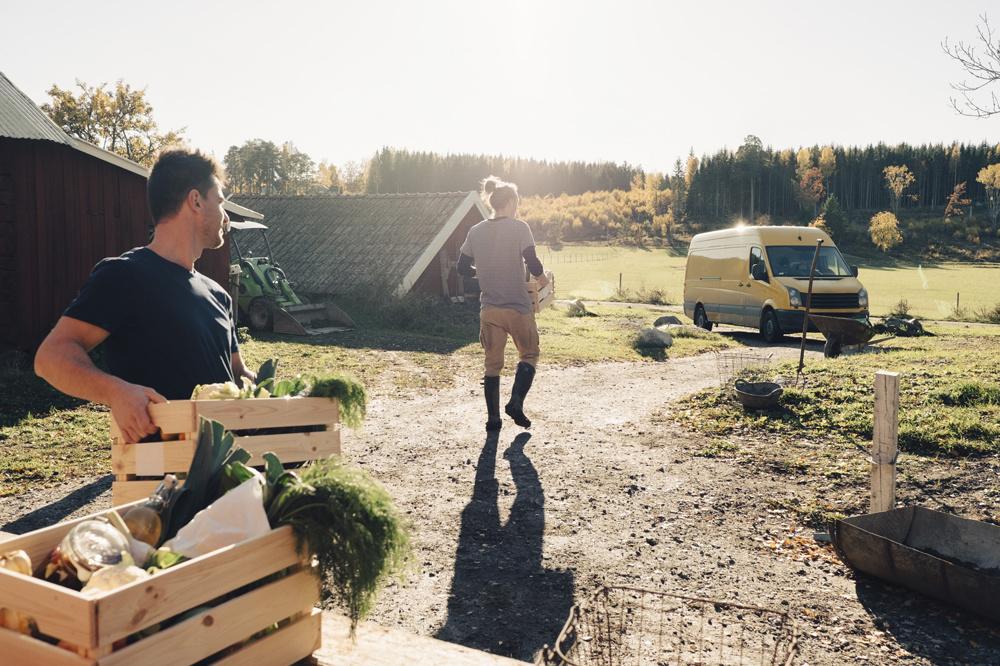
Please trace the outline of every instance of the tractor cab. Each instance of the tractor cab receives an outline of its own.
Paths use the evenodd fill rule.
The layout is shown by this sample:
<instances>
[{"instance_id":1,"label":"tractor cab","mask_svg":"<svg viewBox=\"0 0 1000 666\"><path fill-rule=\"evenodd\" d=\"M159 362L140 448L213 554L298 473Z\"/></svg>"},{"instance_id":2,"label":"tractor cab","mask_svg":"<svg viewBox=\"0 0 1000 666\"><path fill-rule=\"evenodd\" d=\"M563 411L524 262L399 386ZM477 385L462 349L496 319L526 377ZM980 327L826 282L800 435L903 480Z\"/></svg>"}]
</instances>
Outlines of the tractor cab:
<instances>
[{"instance_id":1,"label":"tractor cab","mask_svg":"<svg viewBox=\"0 0 1000 666\"><path fill-rule=\"evenodd\" d=\"M332 304L310 303L296 294L292 283L274 257L268 238L266 225L253 221L232 221L231 225L231 275L239 281L234 286L234 303L238 306L239 319L252 329L299 335L312 335L347 330L354 327L354 322L346 313ZM260 256L255 256L250 248L256 248Z\"/></svg>"}]
</instances>

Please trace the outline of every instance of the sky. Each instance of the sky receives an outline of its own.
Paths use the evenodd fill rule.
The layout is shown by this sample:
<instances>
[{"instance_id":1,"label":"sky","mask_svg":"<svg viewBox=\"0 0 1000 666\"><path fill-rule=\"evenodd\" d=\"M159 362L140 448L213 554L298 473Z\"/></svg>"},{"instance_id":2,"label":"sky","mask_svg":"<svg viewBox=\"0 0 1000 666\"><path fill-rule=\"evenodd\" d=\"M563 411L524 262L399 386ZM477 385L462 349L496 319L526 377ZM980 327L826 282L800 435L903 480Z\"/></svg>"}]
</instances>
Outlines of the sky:
<instances>
[{"instance_id":1,"label":"sky","mask_svg":"<svg viewBox=\"0 0 1000 666\"><path fill-rule=\"evenodd\" d=\"M964 1L721 2L710 0L683 2L625 0L594 2L441 0L340 2L174 1L169 3L93 2L84 16L79 2L4 2L0 6L0 70L39 105L50 86L123 81L146 90L161 129L184 128L189 144L223 157L228 147L254 138L293 143L317 161L365 160L383 146L427 151L502 154L543 159L628 162L651 171L666 171L692 148L699 155L739 146L749 133L776 148L823 144L998 142L1000 118L981 120L958 115L950 105L950 84L962 78L962 69L941 51L942 39L974 41L976 24L992 3Z\"/></svg>"}]
</instances>

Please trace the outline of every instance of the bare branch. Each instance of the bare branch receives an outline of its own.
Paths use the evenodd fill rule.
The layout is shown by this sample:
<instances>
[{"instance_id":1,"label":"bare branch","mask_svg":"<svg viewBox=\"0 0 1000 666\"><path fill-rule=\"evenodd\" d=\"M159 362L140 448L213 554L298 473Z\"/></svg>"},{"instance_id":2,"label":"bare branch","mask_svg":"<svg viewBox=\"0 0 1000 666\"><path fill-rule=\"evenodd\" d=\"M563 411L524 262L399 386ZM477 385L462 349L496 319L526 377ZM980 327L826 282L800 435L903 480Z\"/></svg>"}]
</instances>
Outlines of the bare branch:
<instances>
[{"instance_id":1,"label":"bare branch","mask_svg":"<svg viewBox=\"0 0 1000 666\"><path fill-rule=\"evenodd\" d=\"M981 104L973 98L972 93L976 93L1000 80L1000 40L994 41L994 31L989 22L987 14L980 15L981 25L977 26L977 33L980 44L962 42L952 45L946 37L941 44L944 53L960 64L972 81L964 79L951 85L952 89L960 93L963 101L961 105L954 97L950 99L952 107L960 114L972 117L985 118L1000 113L1000 103L995 92L991 91L990 98L991 104Z\"/></svg>"}]
</instances>

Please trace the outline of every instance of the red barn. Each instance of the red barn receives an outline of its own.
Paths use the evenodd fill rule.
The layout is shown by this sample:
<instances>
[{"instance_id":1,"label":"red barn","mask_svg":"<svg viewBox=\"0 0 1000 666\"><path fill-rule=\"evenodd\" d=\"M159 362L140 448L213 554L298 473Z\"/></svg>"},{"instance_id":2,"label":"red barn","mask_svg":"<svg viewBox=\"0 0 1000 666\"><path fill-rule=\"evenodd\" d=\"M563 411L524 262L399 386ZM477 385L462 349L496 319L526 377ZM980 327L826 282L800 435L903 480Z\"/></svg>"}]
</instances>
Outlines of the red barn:
<instances>
[{"instance_id":1,"label":"red barn","mask_svg":"<svg viewBox=\"0 0 1000 666\"><path fill-rule=\"evenodd\" d=\"M9 345L32 350L50 330L99 260L147 243L152 225L145 194L147 168L66 134L0 72L0 346ZM198 269L224 286L228 285L229 247L205 253L198 263ZM226 207L232 219L262 219L261 215L233 204Z\"/></svg>"}]
</instances>

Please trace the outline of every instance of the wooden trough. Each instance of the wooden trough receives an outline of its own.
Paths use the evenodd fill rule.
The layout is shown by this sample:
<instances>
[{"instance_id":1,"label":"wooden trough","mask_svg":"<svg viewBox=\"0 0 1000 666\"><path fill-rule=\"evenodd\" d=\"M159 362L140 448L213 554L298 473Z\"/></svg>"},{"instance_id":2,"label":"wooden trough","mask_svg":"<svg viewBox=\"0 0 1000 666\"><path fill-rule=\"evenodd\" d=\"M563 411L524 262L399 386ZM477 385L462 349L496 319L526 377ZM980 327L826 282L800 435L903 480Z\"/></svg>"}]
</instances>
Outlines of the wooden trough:
<instances>
[{"instance_id":1,"label":"wooden trough","mask_svg":"<svg viewBox=\"0 0 1000 666\"><path fill-rule=\"evenodd\" d=\"M94 597L36 578L0 569L0 607L18 611L34 618L40 633L75 647L74 651L0 627L0 663L63 666L185 666L214 656L218 664L291 664L310 655L321 645L321 613L314 607L319 601L319 582L312 565L298 553L292 528L284 526L259 537L180 563L145 580L138 581ZM44 568L48 556L72 527L94 515L42 529L4 541L3 551L22 549L29 554L36 572ZM170 626L140 638L136 633L172 622Z\"/></svg>"},{"instance_id":2,"label":"wooden trough","mask_svg":"<svg viewBox=\"0 0 1000 666\"><path fill-rule=\"evenodd\" d=\"M217 420L235 434L235 446L244 448L252 455L251 465L263 464L262 454L272 451L285 463L303 462L327 457L341 452L339 401L328 398L260 398L254 399L174 401L149 406L152 421L162 431L164 441L126 443L111 417L113 482L112 493L115 506L150 496L166 473L187 472L194 454L200 417Z\"/></svg>"},{"instance_id":3,"label":"wooden trough","mask_svg":"<svg viewBox=\"0 0 1000 666\"><path fill-rule=\"evenodd\" d=\"M852 517L836 521L832 540L842 557L852 568L1000 622L1000 526L967 519L917 506Z\"/></svg>"}]
</instances>

